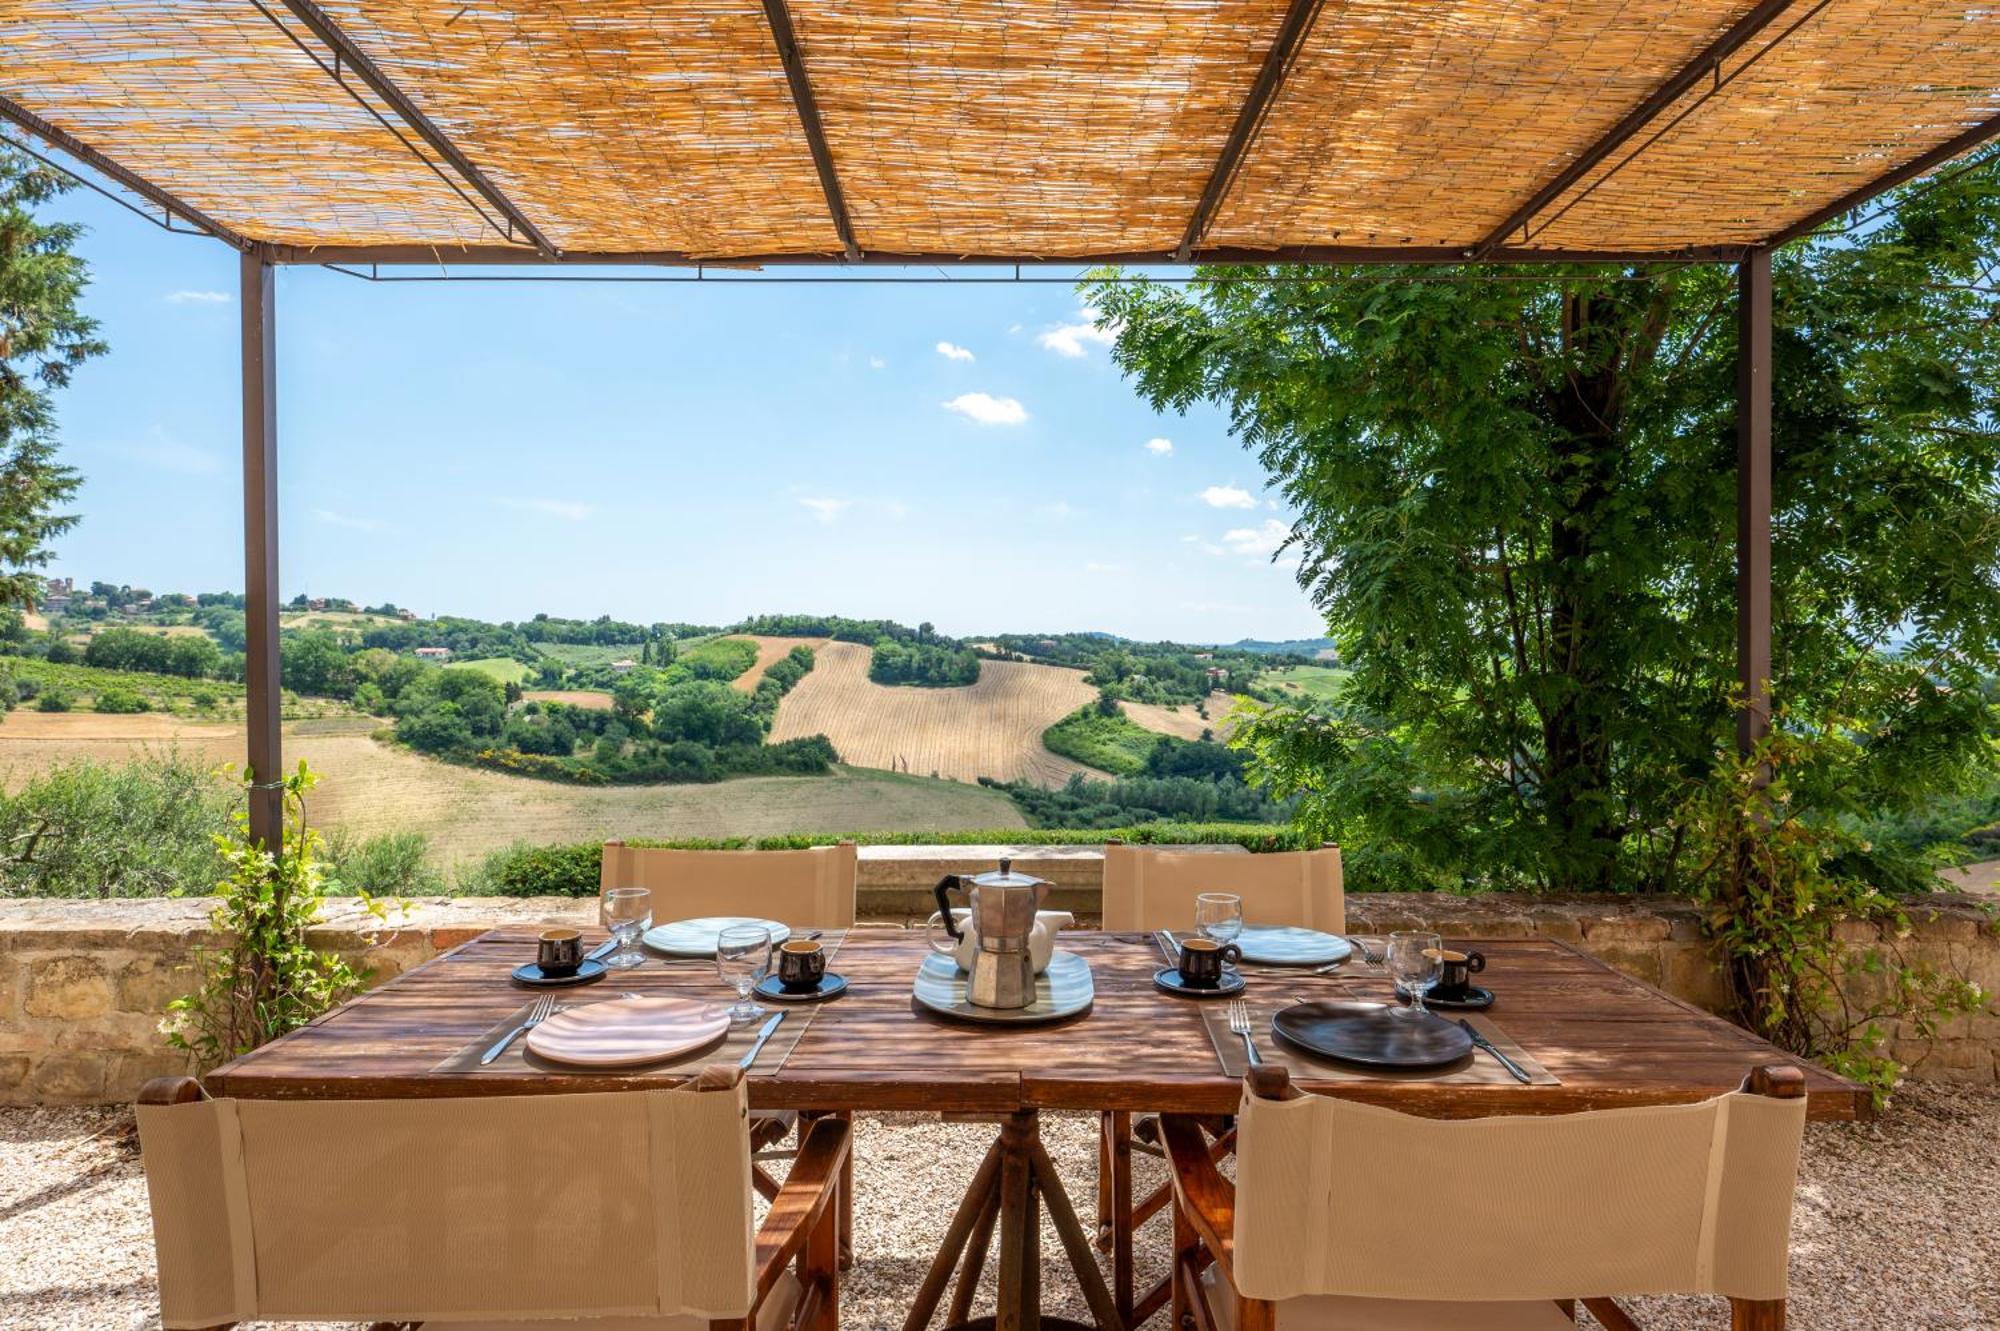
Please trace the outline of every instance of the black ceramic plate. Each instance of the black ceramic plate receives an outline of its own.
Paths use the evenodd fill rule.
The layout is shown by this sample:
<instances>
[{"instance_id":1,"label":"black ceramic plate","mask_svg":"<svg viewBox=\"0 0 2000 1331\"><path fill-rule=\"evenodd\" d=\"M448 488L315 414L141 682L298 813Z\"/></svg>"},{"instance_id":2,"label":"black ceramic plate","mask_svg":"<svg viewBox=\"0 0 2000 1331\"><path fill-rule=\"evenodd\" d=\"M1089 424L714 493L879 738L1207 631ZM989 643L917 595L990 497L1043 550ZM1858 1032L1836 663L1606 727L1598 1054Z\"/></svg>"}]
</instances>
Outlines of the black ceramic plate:
<instances>
[{"instance_id":1,"label":"black ceramic plate","mask_svg":"<svg viewBox=\"0 0 2000 1331\"><path fill-rule=\"evenodd\" d=\"M1209 998L1237 994L1247 986L1242 974L1232 971L1225 971L1217 985L1203 988L1186 985L1182 981L1177 967L1170 966L1156 971L1153 976L1154 983L1162 990L1175 994L1199 998Z\"/></svg>"},{"instance_id":2,"label":"black ceramic plate","mask_svg":"<svg viewBox=\"0 0 2000 1331\"><path fill-rule=\"evenodd\" d=\"M844 991L848 983L844 977L828 972L823 974L817 986L811 990L799 992L785 989L776 975L769 975L757 985L754 991L759 998L779 1002L809 1002L833 997Z\"/></svg>"},{"instance_id":3,"label":"black ceramic plate","mask_svg":"<svg viewBox=\"0 0 2000 1331\"><path fill-rule=\"evenodd\" d=\"M1402 1069L1438 1067L1466 1057L1474 1049L1470 1035L1454 1023L1427 1013L1420 1016L1374 1002L1319 1001L1296 1004L1279 1010L1272 1018L1272 1030L1286 1041L1322 1056L1362 1065Z\"/></svg>"},{"instance_id":4,"label":"black ceramic plate","mask_svg":"<svg viewBox=\"0 0 2000 1331\"><path fill-rule=\"evenodd\" d=\"M538 964L532 962L513 970L514 981L533 987L565 987L591 983L601 979L609 972L602 962L585 959L573 975L553 976L544 973Z\"/></svg>"},{"instance_id":5,"label":"black ceramic plate","mask_svg":"<svg viewBox=\"0 0 2000 1331\"><path fill-rule=\"evenodd\" d=\"M1481 1011L1491 1007L1495 1001L1493 993L1489 989L1474 986L1467 989L1464 994L1457 997L1445 997L1433 990L1425 996L1426 1008L1460 1011Z\"/></svg>"}]
</instances>

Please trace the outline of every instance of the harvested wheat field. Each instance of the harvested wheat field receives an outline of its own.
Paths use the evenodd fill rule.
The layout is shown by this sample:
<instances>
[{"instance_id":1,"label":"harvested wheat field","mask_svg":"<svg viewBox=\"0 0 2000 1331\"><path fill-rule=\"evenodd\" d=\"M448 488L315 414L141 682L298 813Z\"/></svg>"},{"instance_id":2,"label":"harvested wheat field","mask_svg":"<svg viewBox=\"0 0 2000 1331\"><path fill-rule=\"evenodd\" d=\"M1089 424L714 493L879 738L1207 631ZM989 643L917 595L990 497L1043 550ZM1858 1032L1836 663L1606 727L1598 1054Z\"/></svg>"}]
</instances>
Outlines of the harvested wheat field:
<instances>
[{"instance_id":1,"label":"harvested wheat field","mask_svg":"<svg viewBox=\"0 0 2000 1331\"><path fill-rule=\"evenodd\" d=\"M537 701L547 703L560 703L591 710L611 710L614 701L611 694L596 690L535 690L523 692L522 697L524 701Z\"/></svg>"},{"instance_id":2,"label":"harvested wheat field","mask_svg":"<svg viewBox=\"0 0 2000 1331\"><path fill-rule=\"evenodd\" d=\"M1081 670L1016 662L982 661L979 682L966 688L932 688L877 685L867 678L871 647L831 641L818 649L816 667L783 699L771 738L776 741L825 733L847 763L969 782L981 777L1059 785L1076 772L1100 778L1103 774L1045 750L1040 736L1047 727L1097 696Z\"/></svg>"},{"instance_id":3,"label":"harvested wheat field","mask_svg":"<svg viewBox=\"0 0 2000 1331\"><path fill-rule=\"evenodd\" d=\"M1128 718L1145 729L1189 741L1199 741L1207 730L1216 739L1226 738L1231 728L1228 718L1236 697L1224 691L1214 691L1203 702L1208 715L1205 720L1190 703L1176 706L1122 702L1121 707Z\"/></svg>"},{"instance_id":4,"label":"harvested wheat field","mask_svg":"<svg viewBox=\"0 0 2000 1331\"><path fill-rule=\"evenodd\" d=\"M318 826L366 835L395 831L422 832L440 863L466 861L515 842L551 843L607 836L684 837L1015 828L1026 824L1006 796L977 786L843 768L826 777L756 777L708 785L580 787L446 764L370 738L379 721L358 717L289 723L285 729L286 762L305 759L324 779L310 798L309 815ZM82 759L111 763L170 748L217 763L242 761L244 740L240 726L195 723L161 715L107 716L16 712L0 728L0 783L11 791L54 762Z\"/></svg>"},{"instance_id":5,"label":"harvested wheat field","mask_svg":"<svg viewBox=\"0 0 2000 1331\"><path fill-rule=\"evenodd\" d=\"M757 645L758 654L752 666L732 682L733 687L744 692L753 692L768 667L785 656L794 648L801 645L812 647L817 654L829 641L823 638L775 637L756 635L731 635L732 638L746 638Z\"/></svg>"}]
</instances>

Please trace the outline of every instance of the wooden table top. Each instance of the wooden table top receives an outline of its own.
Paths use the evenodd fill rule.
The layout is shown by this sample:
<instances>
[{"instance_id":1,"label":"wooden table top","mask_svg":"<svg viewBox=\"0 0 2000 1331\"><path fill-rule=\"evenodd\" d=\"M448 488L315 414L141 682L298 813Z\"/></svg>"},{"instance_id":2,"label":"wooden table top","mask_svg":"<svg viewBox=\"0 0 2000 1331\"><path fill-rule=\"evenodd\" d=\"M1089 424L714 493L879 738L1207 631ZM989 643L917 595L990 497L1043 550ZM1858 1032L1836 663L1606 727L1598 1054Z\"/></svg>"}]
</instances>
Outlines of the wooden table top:
<instances>
[{"instance_id":1,"label":"wooden table top","mask_svg":"<svg viewBox=\"0 0 2000 1331\"><path fill-rule=\"evenodd\" d=\"M1150 981L1163 959L1145 935L1065 932L1061 945L1089 960L1096 996L1089 1012L1053 1025L1015 1029L954 1023L914 1006L910 984L927 946L922 932L864 927L849 931L831 967L851 981L845 996L815 1006L812 1022L780 1070L750 1078L750 1100L756 1107L826 1110L927 1110L1002 1114L1025 1108L1233 1113L1240 1084L1223 1073L1193 1001L1160 993ZM1704 1099L1734 1088L1755 1064L1796 1064L1806 1070L1812 1119L1851 1119L1868 1114L1868 1094L1856 1084L1795 1060L1731 1025L1552 940L1456 940L1487 955L1483 984L1499 997L1488 1015L1562 1083L1558 1086L1345 1080L1304 1087L1436 1117L1556 1112ZM533 957L533 932L516 928L484 934L206 1077L211 1094L244 1098L383 1098L597 1091L662 1084L614 1073L507 1071L439 1074L431 1070L535 996L509 979L511 968ZM650 958L645 966L610 976L578 997L629 991L727 999L711 962ZM1334 977L1250 968L1252 985L1282 986L1284 995L1341 997Z\"/></svg>"}]
</instances>

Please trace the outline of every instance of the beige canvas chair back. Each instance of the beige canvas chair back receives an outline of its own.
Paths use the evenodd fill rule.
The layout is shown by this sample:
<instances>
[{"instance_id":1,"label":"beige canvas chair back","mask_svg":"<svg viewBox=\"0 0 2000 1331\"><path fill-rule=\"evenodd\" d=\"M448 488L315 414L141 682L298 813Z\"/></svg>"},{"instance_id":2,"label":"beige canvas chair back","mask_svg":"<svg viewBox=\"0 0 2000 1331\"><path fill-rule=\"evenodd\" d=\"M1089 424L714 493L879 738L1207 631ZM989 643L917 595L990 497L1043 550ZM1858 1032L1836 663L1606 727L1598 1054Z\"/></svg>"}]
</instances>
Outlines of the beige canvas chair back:
<instances>
[{"instance_id":1,"label":"beige canvas chair back","mask_svg":"<svg viewBox=\"0 0 2000 1331\"><path fill-rule=\"evenodd\" d=\"M1253 924L1306 927L1336 934L1346 932L1340 851L1334 846L1311 851L1259 854L1172 851L1109 844L1105 850L1102 904L1103 929L1116 932L1193 929L1195 896L1203 892L1227 892L1242 896L1245 920Z\"/></svg>"},{"instance_id":2,"label":"beige canvas chair back","mask_svg":"<svg viewBox=\"0 0 2000 1331\"><path fill-rule=\"evenodd\" d=\"M164 1327L203 1327L254 1318L347 1322L676 1315L741 1318L752 1306L754 1277L750 1157L741 1079L727 1089L391 1101L305 1102L218 1100L137 1109L157 1247Z\"/></svg>"},{"instance_id":3,"label":"beige canvas chair back","mask_svg":"<svg viewBox=\"0 0 2000 1331\"><path fill-rule=\"evenodd\" d=\"M1244 1297L1275 1300L1317 1294L1440 1300L1521 1300L1682 1292L1765 1300L1785 1297L1789 1225L1806 1101L1737 1093L1696 1104L1598 1111L1556 1116L1437 1121L1315 1095L1277 1102L1245 1093L1238 1128L1235 1276ZM1417 1240L1419 1218L1450 1217L1448 1244Z\"/></svg>"},{"instance_id":4,"label":"beige canvas chair back","mask_svg":"<svg viewBox=\"0 0 2000 1331\"><path fill-rule=\"evenodd\" d=\"M855 920L857 851L852 843L789 851L710 851L637 848L615 840L605 842L601 864L600 891L616 887L645 887L653 893L653 916L658 921L717 915L757 915L797 928L850 928Z\"/></svg>"}]
</instances>

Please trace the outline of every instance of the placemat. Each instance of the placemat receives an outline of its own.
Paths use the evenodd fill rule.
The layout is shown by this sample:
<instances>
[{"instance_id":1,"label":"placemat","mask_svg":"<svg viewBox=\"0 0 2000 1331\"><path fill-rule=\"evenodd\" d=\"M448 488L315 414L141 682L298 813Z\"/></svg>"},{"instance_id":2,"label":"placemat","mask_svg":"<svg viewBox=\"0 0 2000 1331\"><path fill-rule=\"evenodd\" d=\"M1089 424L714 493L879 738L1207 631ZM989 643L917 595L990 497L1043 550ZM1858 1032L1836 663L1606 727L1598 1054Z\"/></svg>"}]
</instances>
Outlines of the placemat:
<instances>
[{"instance_id":1,"label":"placemat","mask_svg":"<svg viewBox=\"0 0 2000 1331\"><path fill-rule=\"evenodd\" d=\"M749 1072L750 1076L776 1074L807 1031L821 1003L765 1004L765 1014L753 1021L734 1024L720 1040L672 1060L622 1069L585 1069L540 1058L528 1051L525 1035L515 1040L501 1056L483 1067L478 1060L498 1040L525 1020L536 1000L531 998L508 1016L430 1070L434 1074L472 1074L526 1070L562 1074L594 1073L636 1077L682 1078L714 1063L736 1064L754 1043L758 1031L771 1015L782 1012L785 1018L762 1048ZM618 999L622 993L602 991L617 980L616 972L594 990L585 990L573 1002L557 1004L560 1011ZM845 935L840 931L826 931L820 940L831 964ZM724 1005L729 1001L725 993L716 1000ZM669 992L655 991L647 996L666 996ZM648 966L660 963L649 954Z\"/></svg>"},{"instance_id":2,"label":"placemat","mask_svg":"<svg viewBox=\"0 0 2000 1331\"><path fill-rule=\"evenodd\" d=\"M1376 936L1347 934L1341 936L1358 945L1335 973L1344 975L1359 974L1386 977L1386 968L1379 959L1387 956L1387 940ZM1287 978L1317 975L1317 968L1312 966L1282 965L1242 961L1230 963L1230 967L1247 976L1263 976ZM1168 965L1178 965L1178 939L1197 936L1193 931L1157 930L1151 936L1155 948L1161 952Z\"/></svg>"},{"instance_id":3,"label":"placemat","mask_svg":"<svg viewBox=\"0 0 2000 1331\"><path fill-rule=\"evenodd\" d=\"M1486 1051L1475 1048L1467 1060L1441 1069L1402 1071L1364 1068L1318 1057L1276 1038L1269 1025L1274 1012L1295 1002L1293 994L1275 992L1271 985L1249 990L1240 1001L1248 1005L1255 1048L1266 1063L1284 1067L1297 1079L1323 1081L1419 1081L1446 1084L1521 1084ZM1226 1075L1241 1077L1247 1065L1242 1038L1229 1030L1228 1002L1212 1001L1200 1005L1204 1028ZM1562 1084L1485 1014L1464 1014L1469 1023L1530 1075L1532 1086ZM1355 978L1386 978L1386 968L1368 966L1357 957L1340 974L1315 978L1322 983L1357 971ZM1381 1001L1381 996L1342 984L1335 987L1346 992L1314 992L1313 998ZM1253 975L1264 968L1248 967L1245 972Z\"/></svg>"}]
</instances>

